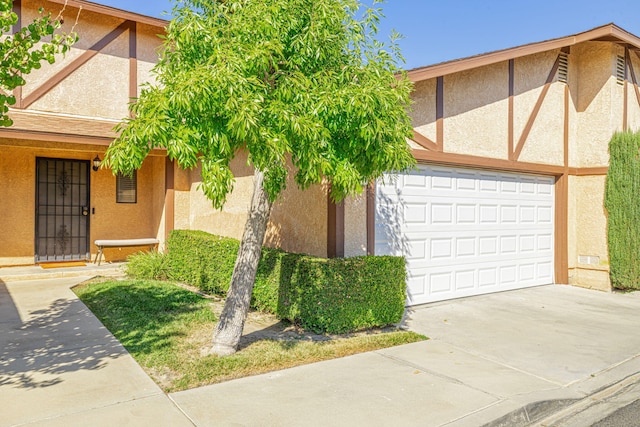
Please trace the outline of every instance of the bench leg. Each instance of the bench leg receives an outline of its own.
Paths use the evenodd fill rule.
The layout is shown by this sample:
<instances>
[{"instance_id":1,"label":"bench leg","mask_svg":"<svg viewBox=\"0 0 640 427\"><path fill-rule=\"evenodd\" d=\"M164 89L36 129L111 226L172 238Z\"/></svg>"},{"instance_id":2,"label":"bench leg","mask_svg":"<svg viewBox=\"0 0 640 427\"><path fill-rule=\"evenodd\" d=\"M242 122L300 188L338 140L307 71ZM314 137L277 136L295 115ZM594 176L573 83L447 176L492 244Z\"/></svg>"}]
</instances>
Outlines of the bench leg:
<instances>
[{"instance_id":1,"label":"bench leg","mask_svg":"<svg viewBox=\"0 0 640 427\"><path fill-rule=\"evenodd\" d=\"M101 262L101 259L103 255L103 248L102 246L98 246L98 253L96 254L96 258L94 262L95 265L96 261L98 266L99 266Z\"/></svg>"}]
</instances>

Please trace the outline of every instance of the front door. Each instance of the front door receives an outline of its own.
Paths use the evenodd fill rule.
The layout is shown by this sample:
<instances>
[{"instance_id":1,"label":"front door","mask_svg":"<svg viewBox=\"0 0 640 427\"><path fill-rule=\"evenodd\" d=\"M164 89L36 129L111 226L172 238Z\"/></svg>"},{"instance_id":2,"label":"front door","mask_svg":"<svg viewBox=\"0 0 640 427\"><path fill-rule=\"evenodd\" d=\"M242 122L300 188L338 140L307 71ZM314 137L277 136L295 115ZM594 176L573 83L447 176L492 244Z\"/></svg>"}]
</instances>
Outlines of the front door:
<instances>
[{"instance_id":1,"label":"front door","mask_svg":"<svg viewBox=\"0 0 640 427\"><path fill-rule=\"evenodd\" d=\"M43 262L90 259L89 244L89 173L90 161L41 158L37 158L36 179L36 218L35 241L35 263Z\"/></svg>"}]
</instances>

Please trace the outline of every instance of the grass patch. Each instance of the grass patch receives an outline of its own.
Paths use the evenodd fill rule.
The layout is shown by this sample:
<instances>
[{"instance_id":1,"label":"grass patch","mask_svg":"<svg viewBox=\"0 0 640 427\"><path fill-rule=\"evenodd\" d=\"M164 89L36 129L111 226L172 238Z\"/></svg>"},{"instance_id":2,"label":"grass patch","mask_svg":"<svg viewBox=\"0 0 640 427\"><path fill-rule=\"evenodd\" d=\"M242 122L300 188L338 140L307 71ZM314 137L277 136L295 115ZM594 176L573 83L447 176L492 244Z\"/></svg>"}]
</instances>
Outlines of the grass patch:
<instances>
[{"instance_id":1,"label":"grass patch","mask_svg":"<svg viewBox=\"0 0 640 427\"><path fill-rule=\"evenodd\" d=\"M222 301L207 298L170 282L141 280L87 282L73 289L80 298L127 349L148 374L167 392L172 392L300 365L423 340L424 336L412 332L389 329L382 331L369 331L341 336L318 335L290 327L263 313L251 313L245 331L250 328L254 331L244 336L237 354L223 358L205 354L209 347L214 325L222 306Z\"/></svg>"}]
</instances>

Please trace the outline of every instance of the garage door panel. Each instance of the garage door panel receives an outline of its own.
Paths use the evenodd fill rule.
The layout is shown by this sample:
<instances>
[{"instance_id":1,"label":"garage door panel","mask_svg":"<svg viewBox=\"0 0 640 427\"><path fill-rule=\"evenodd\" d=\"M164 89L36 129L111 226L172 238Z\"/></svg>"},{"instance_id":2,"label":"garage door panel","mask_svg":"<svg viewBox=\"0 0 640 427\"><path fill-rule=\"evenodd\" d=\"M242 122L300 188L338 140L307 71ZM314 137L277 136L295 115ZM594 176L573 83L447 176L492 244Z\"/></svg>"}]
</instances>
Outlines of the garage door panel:
<instances>
[{"instance_id":1,"label":"garage door panel","mask_svg":"<svg viewBox=\"0 0 640 427\"><path fill-rule=\"evenodd\" d=\"M405 255L407 259L409 304L414 304L550 283L553 279L553 259L554 179L550 177L428 166L421 166L418 170L389 181L395 184L378 186L376 221L376 254Z\"/></svg>"},{"instance_id":2,"label":"garage door panel","mask_svg":"<svg viewBox=\"0 0 640 427\"><path fill-rule=\"evenodd\" d=\"M403 255L407 257L409 265L442 263L448 265L464 262L470 259L485 262L489 262L512 259L518 259L525 255L531 259L543 258L548 260L553 256L551 235L543 235L511 234L497 235L485 230L482 235L454 237L446 233L431 234L431 238L428 233L422 233L404 241L401 245L393 244L394 252L385 251L384 254L397 255ZM384 245L389 245L388 241L380 241L379 246L382 250ZM404 246L404 252L400 251Z\"/></svg>"}]
</instances>

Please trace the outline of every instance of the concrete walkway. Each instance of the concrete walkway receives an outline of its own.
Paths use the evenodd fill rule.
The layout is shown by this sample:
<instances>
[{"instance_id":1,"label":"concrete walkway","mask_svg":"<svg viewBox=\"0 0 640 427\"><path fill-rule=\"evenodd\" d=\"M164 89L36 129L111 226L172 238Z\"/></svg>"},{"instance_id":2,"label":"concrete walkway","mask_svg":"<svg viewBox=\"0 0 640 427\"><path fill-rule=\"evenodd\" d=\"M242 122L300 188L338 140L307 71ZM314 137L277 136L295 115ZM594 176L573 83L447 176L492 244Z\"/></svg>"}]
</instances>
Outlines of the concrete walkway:
<instances>
[{"instance_id":1,"label":"concrete walkway","mask_svg":"<svg viewBox=\"0 0 640 427\"><path fill-rule=\"evenodd\" d=\"M82 276L73 278L0 282L0 403L0 426L126 426L194 426L187 418L146 374L120 344L77 298L69 288L91 277Z\"/></svg>"},{"instance_id":2,"label":"concrete walkway","mask_svg":"<svg viewBox=\"0 0 640 427\"><path fill-rule=\"evenodd\" d=\"M640 294L610 294L564 286L548 286L441 303L408 310L405 325L432 338L427 341L294 368L167 395L159 389L68 288L86 277L0 283L0 426L26 425L63 426L73 425L196 426L242 425L247 426L357 426L433 426L526 425L570 408L640 373L640 334L634 333L640 321Z\"/></svg>"}]
</instances>

